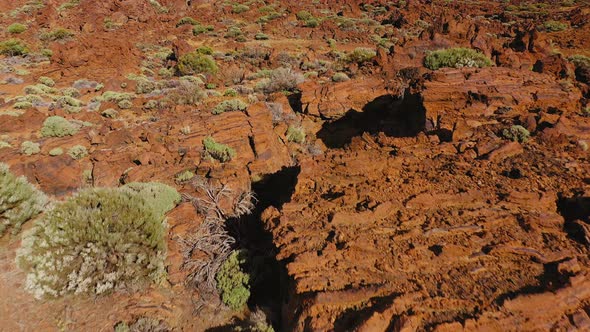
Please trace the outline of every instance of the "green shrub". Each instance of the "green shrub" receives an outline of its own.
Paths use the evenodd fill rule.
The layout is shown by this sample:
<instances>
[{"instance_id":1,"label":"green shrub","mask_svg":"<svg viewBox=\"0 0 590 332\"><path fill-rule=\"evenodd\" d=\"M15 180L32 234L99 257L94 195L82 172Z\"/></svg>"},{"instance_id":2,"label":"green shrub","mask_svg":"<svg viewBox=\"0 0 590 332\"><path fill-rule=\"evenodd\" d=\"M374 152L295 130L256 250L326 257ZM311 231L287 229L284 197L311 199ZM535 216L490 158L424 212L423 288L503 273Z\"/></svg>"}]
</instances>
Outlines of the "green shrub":
<instances>
[{"instance_id":1,"label":"green shrub","mask_svg":"<svg viewBox=\"0 0 590 332\"><path fill-rule=\"evenodd\" d=\"M239 99L233 99L231 100L225 100L221 102L212 110L212 114L220 114L225 112L234 111L243 111L247 109L248 105L248 104Z\"/></svg>"},{"instance_id":2,"label":"green shrub","mask_svg":"<svg viewBox=\"0 0 590 332\"><path fill-rule=\"evenodd\" d=\"M191 17L184 17L180 19L176 25L176 27L179 27L185 25L200 25L200 23L196 20Z\"/></svg>"},{"instance_id":3,"label":"green shrub","mask_svg":"<svg viewBox=\"0 0 590 332\"><path fill-rule=\"evenodd\" d=\"M60 146L49 151L49 155L52 156L58 156L62 155L64 151L63 150Z\"/></svg>"},{"instance_id":4,"label":"green shrub","mask_svg":"<svg viewBox=\"0 0 590 332\"><path fill-rule=\"evenodd\" d=\"M218 69L216 62L209 56L202 54L198 52L192 52L181 56L177 64L177 68L180 75L190 75L202 73L208 73L213 74L217 73Z\"/></svg>"},{"instance_id":5,"label":"green shrub","mask_svg":"<svg viewBox=\"0 0 590 332\"><path fill-rule=\"evenodd\" d=\"M0 55L15 56L20 56L25 55L29 53L29 49L24 42L18 39L10 39L0 43Z\"/></svg>"},{"instance_id":6,"label":"green shrub","mask_svg":"<svg viewBox=\"0 0 590 332\"><path fill-rule=\"evenodd\" d=\"M435 70L445 67L457 68L466 67L488 67L493 65L492 61L483 54L475 50L467 48L453 48L449 49L439 50L430 53L425 57L424 64L428 69Z\"/></svg>"},{"instance_id":7,"label":"green shrub","mask_svg":"<svg viewBox=\"0 0 590 332\"><path fill-rule=\"evenodd\" d=\"M185 182L193 178L196 175L190 170L186 170L176 174L175 178L177 182Z\"/></svg>"},{"instance_id":8,"label":"green shrub","mask_svg":"<svg viewBox=\"0 0 590 332\"><path fill-rule=\"evenodd\" d=\"M42 77L39 77L38 82L46 86L50 87L54 87L55 85L55 81L49 77L44 76L40 76Z\"/></svg>"},{"instance_id":9,"label":"green shrub","mask_svg":"<svg viewBox=\"0 0 590 332\"><path fill-rule=\"evenodd\" d=\"M27 181L25 177L18 177L11 173L8 166L0 162L0 236L3 236L8 229L11 229L12 236L17 234L24 223L34 217L42 211L47 202L47 197Z\"/></svg>"},{"instance_id":10,"label":"green shrub","mask_svg":"<svg viewBox=\"0 0 590 332\"><path fill-rule=\"evenodd\" d=\"M307 11L304 11L304 10L297 13L296 16L298 20L303 22L305 27L317 27L320 23L318 19L313 16L312 14Z\"/></svg>"},{"instance_id":11,"label":"green shrub","mask_svg":"<svg viewBox=\"0 0 590 332\"><path fill-rule=\"evenodd\" d=\"M502 133L503 136L508 139L513 141L522 142L527 142L530 137L530 133L527 129L520 125L513 125L508 129L504 129Z\"/></svg>"},{"instance_id":12,"label":"green shrub","mask_svg":"<svg viewBox=\"0 0 590 332\"><path fill-rule=\"evenodd\" d=\"M245 306L250 296L250 275L244 272L242 266L246 265L247 257L246 252L242 251L233 251L228 257L224 263L222 264L215 277L217 284L217 288L220 294L223 303L234 310L239 310Z\"/></svg>"},{"instance_id":13,"label":"green shrub","mask_svg":"<svg viewBox=\"0 0 590 332\"><path fill-rule=\"evenodd\" d=\"M273 70L269 74L269 78L260 82L256 86L256 90L261 90L266 93L271 93L279 91L292 91L296 89L298 84L302 83L305 80L302 74L294 72L289 68L278 68Z\"/></svg>"},{"instance_id":14,"label":"green shrub","mask_svg":"<svg viewBox=\"0 0 590 332\"><path fill-rule=\"evenodd\" d=\"M41 136L46 137L60 137L75 135L78 131L77 127L70 122L64 118L59 116L50 116L44 121L43 126L41 130Z\"/></svg>"},{"instance_id":15,"label":"green shrub","mask_svg":"<svg viewBox=\"0 0 590 332\"><path fill-rule=\"evenodd\" d=\"M121 187L124 189L140 195L147 204L149 206L153 209L157 216L164 218L165 214L176 206L181 200L181 196L174 188L159 182L133 182Z\"/></svg>"},{"instance_id":16,"label":"green shrub","mask_svg":"<svg viewBox=\"0 0 590 332\"><path fill-rule=\"evenodd\" d=\"M14 102L13 107L16 109L28 109L33 107L33 106L32 102L26 101L20 101L15 103Z\"/></svg>"},{"instance_id":17,"label":"green shrub","mask_svg":"<svg viewBox=\"0 0 590 332\"><path fill-rule=\"evenodd\" d=\"M18 23L14 23L9 26L8 25L7 31L12 34L19 34L25 31L26 31L27 27L25 25Z\"/></svg>"},{"instance_id":18,"label":"green shrub","mask_svg":"<svg viewBox=\"0 0 590 332\"><path fill-rule=\"evenodd\" d=\"M581 115L584 117L590 117L590 106L587 106L581 110Z\"/></svg>"},{"instance_id":19,"label":"green shrub","mask_svg":"<svg viewBox=\"0 0 590 332\"><path fill-rule=\"evenodd\" d=\"M21 153L22 153L29 156L40 153L40 144L30 141L24 141L21 145Z\"/></svg>"},{"instance_id":20,"label":"green shrub","mask_svg":"<svg viewBox=\"0 0 590 332\"><path fill-rule=\"evenodd\" d=\"M300 144L305 142L306 135L304 129L300 127L289 126L286 135L286 137L289 142L293 142L298 143Z\"/></svg>"},{"instance_id":21,"label":"green shrub","mask_svg":"<svg viewBox=\"0 0 590 332\"><path fill-rule=\"evenodd\" d=\"M348 62L354 62L360 64L370 61L376 56L376 51L372 49L360 47L359 48L355 48L346 58Z\"/></svg>"},{"instance_id":22,"label":"green shrub","mask_svg":"<svg viewBox=\"0 0 590 332\"><path fill-rule=\"evenodd\" d=\"M213 49L211 47L205 46L201 46L197 48L196 51L197 52L204 55L212 55L213 53Z\"/></svg>"},{"instance_id":23,"label":"green shrub","mask_svg":"<svg viewBox=\"0 0 590 332\"><path fill-rule=\"evenodd\" d=\"M250 7L246 5L242 4L234 4L232 8L232 12L236 14L239 14L250 10Z\"/></svg>"},{"instance_id":24,"label":"green shrub","mask_svg":"<svg viewBox=\"0 0 590 332\"><path fill-rule=\"evenodd\" d=\"M236 97L238 96L238 92L234 89L230 88L227 88L223 95L229 97Z\"/></svg>"},{"instance_id":25,"label":"green shrub","mask_svg":"<svg viewBox=\"0 0 590 332\"><path fill-rule=\"evenodd\" d=\"M551 21L544 22L543 27L546 31L553 32L563 31L563 30L567 29L568 25L566 23L558 22L560 21L549 20Z\"/></svg>"},{"instance_id":26,"label":"green shrub","mask_svg":"<svg viewBox=\"0 0 590 332\"><path fill-rule=\"evenodd\" d=\"M69 149L68 154L71 157L76 160L82 159L87 156L88 156L88 151L85 146L80 145L76 145Z\"/></svg>"},{"instance_id":27,"label":"green shrub","mask_svg":"<svg viewBox=\"0 0 590 332\"><path fill-rule=\"evenodd\" d=\"M228 146L217 142L210 136L207 136L203 141L205 155L213 159L215 159L221 162L225 162L229 161L234 158L236 154L235 150Z\"/></svg>"},{"instance_id":28,"label":"green shrub","mask_svg":"<svg viewBox=\"0 0 590 332\"><path fill-rule=\"evenodd\" d=\"M210 26L196 25L193 28L193 35L196 36L197 36L208 31L212 31L214 30L213 26L209 25Z\"/></svg>"},{"instance_id":29,"label":"green shrub","mask_svg":"<svg viewBox=\"0 0 590 332\"><path fill-rule=\"evenodd\" d=\"M350 79L347 74L340 72L336 72L332 77L332 81L337 82L342 82L350 80Z\"/></svg>"},{"instance_id":30,"label":"green shrub","mask_svg":"<svg viewBox=\"0 0 590 332\"><path fill-rule=\"evenodd\" d=\"M70 30L63 28L57 28L49 32L43 33L40 35L40 39L44 41L58 41L65 40L75 35L74 34L71 30Z\"/></svg>"},{"instance_id":31,"label":"green shrub","mask_svg":"<svg viewBox=\"0 0 590 332\"><path fill-rule=\"evenodd\" d=\"M58 90L52 87L48 86L44 84L36 84L34 85L29 85L24 88L24 92L27 94L39 95L50 94L54 94L58 92Z\"/></svg>"},{"instance_id":32,"label":"green shrub","mask_svg":"<svg viewBox=\"0 0 590 332\"><path fill-rule=\"evenodd\" d=\"M269 38L269 36L261 32L257 33L256 32L255 39L258 40L268 40Z\"/></svg>"},{"instance_id":33,"label":"green shrub","mask_svg":"<svg viewBox=\"0 0 590 332\"><path fill-rule=\"evenodd\" d=\"M166 235L163 221L141 194L124 188L90 188L81 191L66 201L59 203L28 231L23 237L22 246L17 253L17 265L27 273L25 288L37 298L53 298L71 294L81 294L98 295L121 289L137 289L150 282L161 282L165 276L164 262L166 247Z\"/></svg>"}]
</instances>

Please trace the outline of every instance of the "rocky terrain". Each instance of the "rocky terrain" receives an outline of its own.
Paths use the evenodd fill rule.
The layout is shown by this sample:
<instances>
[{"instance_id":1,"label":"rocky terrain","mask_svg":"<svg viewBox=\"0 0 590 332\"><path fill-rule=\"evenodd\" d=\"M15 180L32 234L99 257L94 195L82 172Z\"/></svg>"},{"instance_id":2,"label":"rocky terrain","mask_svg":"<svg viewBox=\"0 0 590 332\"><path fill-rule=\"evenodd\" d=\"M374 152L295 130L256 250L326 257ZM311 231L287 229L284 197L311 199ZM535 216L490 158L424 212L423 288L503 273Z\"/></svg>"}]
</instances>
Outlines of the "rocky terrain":
<instances>
[{"instance_id":1,"label":"rocky terrain","mask_svg":"<svg viewBox=\"0 0 590 332\"><path fill-rule=\"evenodd\" d=\"M528 1L408 1L120 0L0 0L0 164L6 164L10 173L0 170L0 331L590 331L590 4L583 0ZM87 241L70 235L87 250L101 241L93 232L129 232L107 240L106 267L96 267L92 273L132 277L115 269L131 252L122 242L143 236L166 247L153 255L161 260L163 276L155 276L158 264L149 261L150 277L135 275L125 283L110 279L87 292L72 280L83 271L73 271L59 296L45 296L31 286L32 275L41 278L43 263L22 264L36 253L22 249L35 244L46 249L53 240L58 256L69 250L58 222L55 234L48 231L50 222L64 217L68 201L103 188L117 188L105 196L139 199L147 220L166 214L163 230L141 235L142 221L128 229L100 228L103 222L118 220L117 211L96 221L82 211L70 214L94 227ZM16 221L16 175L33 185L21 199L37 198L26 217ZM156 182L167 186L148 189L155 200L137 196L146 189L136 184ZM47 270L55 282L68 263ZM105 211L109 199L103 196L90 210ZM47 240L30 237L46 230ZM132 249L137 265L144 259Z\"/></svg>"}]
</instances>

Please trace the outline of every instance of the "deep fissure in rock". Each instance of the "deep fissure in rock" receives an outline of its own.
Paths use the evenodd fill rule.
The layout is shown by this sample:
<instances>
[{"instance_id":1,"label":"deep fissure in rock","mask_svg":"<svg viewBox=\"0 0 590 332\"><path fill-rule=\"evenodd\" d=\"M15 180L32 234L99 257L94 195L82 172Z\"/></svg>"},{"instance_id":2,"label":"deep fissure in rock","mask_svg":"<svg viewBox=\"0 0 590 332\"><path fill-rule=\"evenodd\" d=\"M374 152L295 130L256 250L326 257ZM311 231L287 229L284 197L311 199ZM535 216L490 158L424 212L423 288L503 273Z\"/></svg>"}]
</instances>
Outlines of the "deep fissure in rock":
<instances>
[{"instance_id":1,"label":"deep fissure in rock","mask_svg":"<svg viewBox=\"0 0 590 332\"><path fill-rule=\"evenodd\" d=\"M280 209L282 205L290 200L294 192L300 170L300 166L286 167L276 173L265 176L262 180L252 184L252 189L257 199L256 208L251 214L227 221L229 234L235 238L238 249L244 249L248 251L250 259L248 268L254 277L251 287L251 295L248 304L251 309L262 308L272 320L275 330L279 331L282 324L281 319L281 309L287 298L287 292L289 288L289 282L285 264L276 260L277 249L274 245L272 235L265 229L261 219L262 212L270 206Z\"/></svg>"},{"instance_id":2,"label":"deep fissure in rock","mask_svg":"<svg viewBox=\"0 0 590 332\"><path fill-rule=\"evenodd\" d=\"M325 123L317 135L329 148L341 148L350 143L353 137L362 135L365 131L371 134L375 134L382 132L386 135L392 137L410 137L415 136L420 132L424 130L426 117L425 110L422 103L422 97L418 94L413 94L406 92L402 97L398 97L391 95L386 95L378 97L364 106L362 112L352 109L347 112L342 118L334 121Z\"/></svg>"}]
</instances>

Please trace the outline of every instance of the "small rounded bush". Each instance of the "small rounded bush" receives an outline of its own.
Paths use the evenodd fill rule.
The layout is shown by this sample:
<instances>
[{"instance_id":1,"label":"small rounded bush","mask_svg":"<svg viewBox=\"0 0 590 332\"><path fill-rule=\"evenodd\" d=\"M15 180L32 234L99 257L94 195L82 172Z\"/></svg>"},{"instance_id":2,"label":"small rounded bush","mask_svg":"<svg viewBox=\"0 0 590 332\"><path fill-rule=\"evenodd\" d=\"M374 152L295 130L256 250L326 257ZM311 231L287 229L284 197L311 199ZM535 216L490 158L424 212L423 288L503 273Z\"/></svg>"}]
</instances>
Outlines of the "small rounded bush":
<instances>
[{"instance_id":1,"label":"small rounded bush","mask_svg":"<svg viewBox=\"0 0 590 332\"><path fill-rule=\"evenodd\" d=\"M12 174L6 164L0 163L0 236L3 236L8 229L11 229L11 233L14 235L18 233L24 223L40 213L47 202L47 197L27 181L25 177L18 177Z\"/></svg>"},{"instance_id":2,"label":"small rounded bush","mask_svg":"<svg viewBox=\"0 0 590 332\"><path fill-rule=\"evenodd\" d=\"M239 310L246 304L250 296L250 276L242 270L242 265L246 264L247 256L245 251L235 251L230 254L226 260L221 266L216 275L217 288L220 294L223 303L234 310Z\"/></svg>"},{"instance_id":3,"label":"small rounded bush","mask_svg":"<svg viewBox=\"0 0 590 332\"><path fill-rule=\"evenodd\" d=\"M39 83L43 84L44 85L49 87L53 87L55 85L55 81L49 77L43 76L38 79Z\"/></svg>"},{"instance_id":4,"label":"small rounded bush","mask_svg":"<svg viewBox=\"0 0 590 332\"><path fill-rule=\"evenodd\" d=\"M221 162L225 162L229 161L234 158L236 154L235 150L228 146L217 142L210 136L207 136L203 141L205 155L213 159L215 159Z\"/></svg>"},{"instance_id":5,"label":"small rounded bush","mask_svg":"<svg viewBox=\"0 0 590 332\"><path fill-rule=\"evenodd\" d=\"M350 62L354 62L360 64L367 62L373 59L376 55L376 51L372 49L359 47L360 48L356 48L348 55L347 60Z\"/></svg>"},{"instance_id":6,"label":"small rounded bush","mask_svg":"<svg viewBox=\"0 0 590 332\"><path fill-rule=\"evenodd\" d=\"M340 72L333 74L332 80L335 82L342 82L350 80L350 78L344 73Z\"/></svg>"},{"instance_id":7,"label":"small rounded bush","mask_svg":"<svg viewBox=\"0 0 590 332\"><path fill-rule=\"evenodd\" d=\"M24 141L21 145L21 153L22 153L29 156L40 153L40 144L30 141Z\"/></svg>"},{"instance_id":8,"label":"small rounded bush","mask_svg":"<svg viewBox=\"0 0 590 332\"><path fill-rule=\"evenodd\" d=\"M218 69L216 62L209 56L195 51L196 52L191 52L181 56L177 64L178 72L182 75L191 75L201 73L208 73L213 74L217 73Z\"/></svg>"},{"instance_id":9,"label":"small rounded bush","mask_svg":"<svg viewBox=\"0 0 590 332\"><path fill-rule=\"evenodd\" d=\"M289 126L286 135L286 137L289 142L293 142L301 144L305 142L306 135L304 129L300 127Z\"/></svg>"},{"instance_id":10,"label":"small rounded bush","mask_svg":"<svg viewBox=\"0 0 590 332\"><path fill-rule=\"evenodd\" d=\"M18 39L10 39L0 43L0 55L15 56L20 56L25 55L29 53L29 49L24 42Z\"/></svg>"},{"instance_id":11,"label":"small rounded bush","mask_svg":"<svg viewBox=\"0 0 590 332\"><path fill-rule=\"evenodd\" d=\"M87 156L88 156L88 151L85 146L80 145L76 145L69 149L68 154L71 157L76 160L82 159Z\"/></svg>"},{"instance_id":12,"label":"small rounded bush","mask_svg":"<svg viewBox=\"0 0 590 332\"><path fill-rule=\"evenodd\" d=\"M225 100L221 102L212 110L212 114L216 114L215 115L231 111L243 111L247 109L248 105L248 104L239 99L233 99L231 100Z\"/></svg>"},{"instance_id":13,"label":"small rounded bush","mask_svg":"<svg viewBox=\"0 0 590 332\"><path fill-rule=\"evenodd\" d=\"M27 27L25 25L18 23L14 23L9 26L8 25L7 31L12 34L19 34L25 31L26 31Z\"/></svg>"},{"instance_id":14,"label":"small rounded bush","mask_svg":"<svg viewBox=\"0 0 590 332\"><path fill-rule=\"evenodd\" d=\"M483 54L473 49L465 48L453 48L449 49L439 50L430 53L425 57L424 64L428 69L435 70L445 67L457 68L466 67L488 67L493 65L492 61Z\"/></svg>"},{"instance_id":15,"label":"small rounded bush","mask_svg":"<svg viewBox=\"0 0 590 332\"><path fill-rule=\"evenodd\" d=\"M503 136L508 139L513 141L522 142L527 142L530 137L530 133L527 129L520 125L513 125L508 129L504 129L502 133Z\"/></svg>"},{"instance_id":16,"label":"small rounded bush","mask_svg":"<svg viewBox=\"0 0 590 332\"><path fill-rule=\"evenodd\" d=\"M181 200L180 194L173 188L167 185L157 182L149 182L145 183L141 182L132 182L124 186L123 189L139 194L155 212L159 216L163 218L166 213L177 205Z\"/></svg>"},{"instance_id":17,"label":"small rounded bush","mask_svg":"<svg viewBox=\"0 0 590 332\"><path fill-rule=\"evenodd\" d=\"M59 116L50 116L44 121L43 126L41 130L41 135L45 137L61 137L70 136L75 134L79 131L74 125L64 118Z\"/></svg>"},{"instance_id":18,"label":"small rounded bush","mask_svg":"<svg viewBox=\"0 0 590 332\"><path fill-rule=\"evenodd\" d=\"M68 294L84 294L97 295L120 289L137 289L151 282L161 282L165 275L164 261L166 248L165 227L161 216L150 205L153 201L145 199L141 192L138 192L124 188L92 188L83 190L66 201L59 203L50 211L23 236L22 246L17 253L17 264L27 273L25 288L37 298L58 297Z\"/></svg>"},{"instance_id":19,"label":"small rounded bush","mask_svg":"<svg viewBox=\"0 0 590 332\"><path fill-rule=\"evenodd\" d=\"M49 155L52 156L59 156L63 154L63 149L59 147L58 147L49 151Z\"/></svg>"}]
</instances>

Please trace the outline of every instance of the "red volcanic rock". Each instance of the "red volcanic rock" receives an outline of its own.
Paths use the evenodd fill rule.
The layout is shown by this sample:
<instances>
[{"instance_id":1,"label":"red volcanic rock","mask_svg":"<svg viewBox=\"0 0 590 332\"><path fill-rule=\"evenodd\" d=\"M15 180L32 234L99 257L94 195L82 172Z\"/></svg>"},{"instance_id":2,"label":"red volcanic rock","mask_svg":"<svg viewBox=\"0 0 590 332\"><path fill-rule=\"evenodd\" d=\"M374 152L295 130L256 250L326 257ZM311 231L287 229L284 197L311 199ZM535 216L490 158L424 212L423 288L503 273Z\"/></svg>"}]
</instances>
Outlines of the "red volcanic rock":
<instances>
[{"instance_id":1,"label":"red volcanic rock","mask_svg":"<svg viewBox=\"0 0 590 332\"><path fill-rule=\"evenodd\" d=\"M344 116L351 108L360 111L365 105L376 98L389 94L385 86L385 82L378 78L368 78L360 80L353 80L334 84L320 85L313 81L307 82L301 85L302 94L301 99L303 107L303 112L310 115L334 120Z\"/></svg>"}]
</instances>

